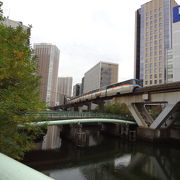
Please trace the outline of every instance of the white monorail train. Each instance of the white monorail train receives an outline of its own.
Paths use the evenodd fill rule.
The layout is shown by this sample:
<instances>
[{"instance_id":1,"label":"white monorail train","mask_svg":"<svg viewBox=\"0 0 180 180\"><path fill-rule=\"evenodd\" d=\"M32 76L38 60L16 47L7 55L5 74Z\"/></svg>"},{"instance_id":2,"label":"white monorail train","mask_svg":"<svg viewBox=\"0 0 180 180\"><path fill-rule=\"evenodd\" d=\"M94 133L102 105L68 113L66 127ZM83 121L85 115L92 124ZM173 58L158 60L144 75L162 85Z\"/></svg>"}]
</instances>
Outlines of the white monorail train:
<instances>
[{"instance_id":1,"label":"white monorail train","mask_svg":"<svg viewBox=\"0 0 180 180\"><path fill-rule=\"evenodd\" d=\"M122 94L126 94L131 93L133 92L135 88L140 87L141 87L141 85L142 81L135 79L132 79L125 81L110 85L102 89L98 89L90 92L78 97L72 99L67 102L68 104L72 104L86 101L91 100L97 99L97 98L113 96Z\"/></svg>"}]
</instances>

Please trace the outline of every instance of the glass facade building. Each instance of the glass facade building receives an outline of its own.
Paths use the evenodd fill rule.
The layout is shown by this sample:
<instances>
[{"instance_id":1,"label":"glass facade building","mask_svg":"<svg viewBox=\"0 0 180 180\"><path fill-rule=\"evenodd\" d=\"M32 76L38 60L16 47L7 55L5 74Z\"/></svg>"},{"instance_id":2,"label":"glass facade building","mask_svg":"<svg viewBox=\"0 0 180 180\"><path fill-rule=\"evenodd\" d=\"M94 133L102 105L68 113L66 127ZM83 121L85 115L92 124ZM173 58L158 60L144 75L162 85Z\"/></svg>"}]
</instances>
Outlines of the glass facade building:
<instances>
[{"instance_id":1,"label":"glass facade building","mask_svg":"<svg viewBox=\"0 0 180 180\"><path fill-rule=\"evenodd\" d=\"M172 47L172 8L178 4L173 0L153 0L146 3L141 6L141 8L137 10L136 14L136 25L135 60L135 78L144 80L142 85L147 86L165 83L167 82L167 58L168 52ZM138 22L141 25L137 26ZM141 56L137 56L138 53ZM139 16L137 16L138 12ZM137 72L139 69L139 73Z\"/></svg>"}]
</instances>

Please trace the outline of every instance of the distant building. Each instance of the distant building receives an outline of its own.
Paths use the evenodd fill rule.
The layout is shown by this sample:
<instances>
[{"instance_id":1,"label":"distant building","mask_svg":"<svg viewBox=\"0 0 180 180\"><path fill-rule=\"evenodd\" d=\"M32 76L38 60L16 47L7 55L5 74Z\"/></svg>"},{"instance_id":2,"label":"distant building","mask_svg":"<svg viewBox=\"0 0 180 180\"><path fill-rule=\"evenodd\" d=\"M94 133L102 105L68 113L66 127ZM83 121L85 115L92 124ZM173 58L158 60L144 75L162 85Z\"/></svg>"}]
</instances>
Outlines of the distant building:
<instances>
[{"instance_id":1,"label":"distant building","mask_svg":"<svg viewBox=\"0 0 180 180\"><path fill-rule=\"evenodd\" d=\"M38 58L38 69L39 67L38 73L41 78L40 83L40 96L42 101L47 102L47 105L50 106L55 106L56 104L57 86L58 74L59 60L59 56L60 52L58 48L54 45L45 43L41 43L39 44L34 44L34 50L35 54Z\"/></svg>"},{"instance_id":2,"label":"distant building","mask_svg":"<svg viewBox=\"0 0 180 180\"><path fill-rule=\"evenodd\" d=\"M88 71L85 73L84 78L84 82L83 93L86 93L93 90L98 89L105 86L109 85L118 81L118 64L111 63L107 62L100 62Z\"/></svg>"},{"instance_id":3,"label":"distant building","mask_svg":"<svg viewBox=\"0 0 180 180\"><path fill-rule=\"evenodd\" d=\"M172 49L172 10L174 6L177 6L177 3L173 0L152 0L140 6L142 7L136 11L135 38L135 50L134 77L137 79L142 79L144 82L144 86L148 86L158 84L167 83L167 64L171 62L170 58L168 62L168 53L172 54L171 53L170 49Z\"/></svg>"},{"instance_id":4,"label":"distant building","mask_svg":"<svg viewBox=\"0 0 180 180\"><path fill-rule=\"evenodd\" d=\"M66 97L71 97L72 91L72 77L59 77L58 80L58 86L57 90L58 88L57 95L57 103L60 105L64 104L66 99Z\"/></svg>"},{"instance_id":5,"label":"distant building","mask_svg":"<svg viewBox=\"0 0 180 180\"><path fill-rule=\"evenodd\" d=\"M5 18L2 22L3 24L10 27L15 28L19 26L22 26L23 28L23 29L27 30L31 29L27 26L23 25L24 24L20 21L15 21L8 18Z\"/></svg>"},{"instance_id":6,"label":"distant building","mask_svg":"<svg viewBox=\"0 0 180 180\"><path fill-rule=\"evenodd\" d=\"M76 97L81 95L81 84L79 83L73 86L73 97Z\"/></svg>"}]
</instances>

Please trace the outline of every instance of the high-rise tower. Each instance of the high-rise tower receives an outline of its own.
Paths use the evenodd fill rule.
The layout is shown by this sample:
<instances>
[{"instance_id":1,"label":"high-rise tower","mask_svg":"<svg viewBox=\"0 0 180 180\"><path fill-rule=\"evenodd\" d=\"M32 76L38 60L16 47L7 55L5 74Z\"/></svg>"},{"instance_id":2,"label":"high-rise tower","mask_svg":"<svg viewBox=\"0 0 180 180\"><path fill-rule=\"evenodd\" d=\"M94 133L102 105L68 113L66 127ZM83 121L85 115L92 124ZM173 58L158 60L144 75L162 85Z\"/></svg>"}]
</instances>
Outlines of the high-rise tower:
<instances>
[{"instance_id":1,"label":"high-rise tower","mask_svg":"<svg viewBox=\"0 0 180 180\"><path fill-rule=\"evenodd\" d=\"M35 54L38 58L38 65L39 69L38 73L41 78L40 91L40 96L42 101L47 102L48 107L49 106L53 106L56 104L57 86L58 74L59 60L59 56L60 52L58 48L54 45L45 43L41 43L39 44L34 44L34 48Z\"/></svg>"},{"instance_id":2,"label":"high-rise tower","mask_svg":"<svg viewBox=\"0 0 180 180\"><path fill-rule=\"evenodd\" d=\"M141 8L136 11L136 24L135 29L136 27L135 36L135 55L134 74L135 78L139 79L143 79L144 86L146 86L165 83L167 78L166 72L167 70L167 58L169 51L172 47L172 8L178 4L173 0L153 0L146 3L141 6Z\"/></svg>"},{"instance_id":3,"label":"high-rise tower","mask_svg":"<svg viewBox=\"0 0 180 180\"><path fill-rule=\"evenodd\" d=\"M93 67L88 71L85 73L84 78L83 93L86 93L93 90L98 89L105 86L115 83L118 81L118 64L107 62L103 62L101 61Z\"/></svg>"}]
</instances>

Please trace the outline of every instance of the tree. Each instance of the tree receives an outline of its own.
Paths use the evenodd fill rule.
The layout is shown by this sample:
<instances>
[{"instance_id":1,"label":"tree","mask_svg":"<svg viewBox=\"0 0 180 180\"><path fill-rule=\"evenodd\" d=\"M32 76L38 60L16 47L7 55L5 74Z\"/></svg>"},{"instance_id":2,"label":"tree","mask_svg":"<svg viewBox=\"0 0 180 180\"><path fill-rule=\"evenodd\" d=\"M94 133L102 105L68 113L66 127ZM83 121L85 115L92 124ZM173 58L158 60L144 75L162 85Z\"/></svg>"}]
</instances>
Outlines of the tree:
<instances>
[{"instance_id":1,"label":"tree","mask_svg":"<svg viewBox=\"0 0 180 180\"><path fill-rule=\"evenodd\" d=\"M40 132L39 128L28 125L28 123L36 121L40 118L32 114L27 116L27 112L39 112L45 108L44 103L40 102L39 93L39 78L37 75L37 65L35 57L32 54L32 50L29 43L30 34L28 30L20 26L16 28L9 27L3 24L3 15L1 7L3 2L0 2L0 152L4 153L12 157L19 159L23 157L24 153L32 148L33 141ZM22 129L19 128L18 124L24 124L24 128Z\"/></svg>"},{"instance_id":2,"label":"tree","mask_svg":"<svg viewBox=\"0 0 180 180\"><path fill-rule=\"evenodd\" d=\"M131 114L126 104L122 103L123 104L119 103L112 103L110 104L106 104L104 108L104 112L109 113L115 114L119 114L121 116L127 117L131 117Z\"/></svg>"}]
</instances>

